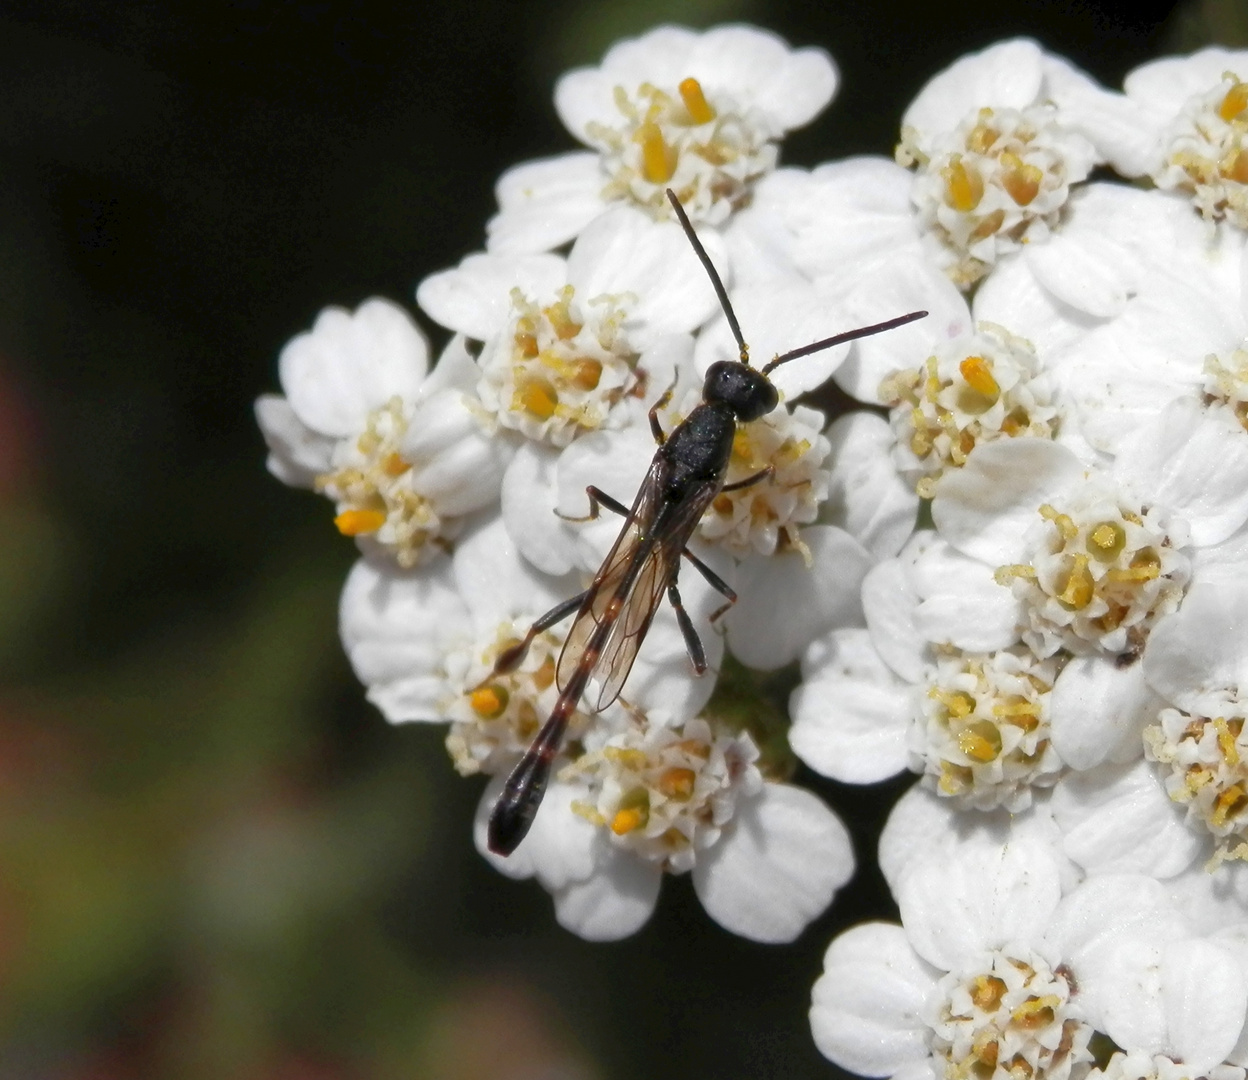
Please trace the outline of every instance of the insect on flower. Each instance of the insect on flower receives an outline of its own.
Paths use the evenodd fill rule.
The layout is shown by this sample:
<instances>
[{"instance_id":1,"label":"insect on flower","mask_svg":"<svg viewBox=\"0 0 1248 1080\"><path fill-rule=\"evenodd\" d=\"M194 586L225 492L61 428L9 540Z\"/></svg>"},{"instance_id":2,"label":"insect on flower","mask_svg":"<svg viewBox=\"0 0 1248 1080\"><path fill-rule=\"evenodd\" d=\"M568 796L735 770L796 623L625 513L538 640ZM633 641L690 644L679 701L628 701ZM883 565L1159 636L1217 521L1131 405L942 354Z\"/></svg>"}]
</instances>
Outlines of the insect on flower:
<instances>
[{"instance_id":1,"label":"insect on flower","mask_svg":"<svg viewBox=\"0 0 1248 1080\"><path fill-rule=\"evenodd\" d=\"M576 612L556 668L559 696L550 716L506 782L488 822L489 850L504 856L512 853L528 833L546 789L551 767L569 720L592 678L599 682L596 711L605 710L619 695L664 593L673 607L696 675L704 674L707 664L701 642L681 601L677 580L683 555L727 601L711 619L715 621L737 600L734 591L685 546L706 510L720 492L744 489L771 477L772 466L732 484L724 485L737 425L759 419L778 406L778 392L767 375L781 364L854 340L899 327L927 315L921 310L821 340L777 356L759 370L750 366L748 348L722 282L673 190L666 195L711 281L738 346L739 360L712 363L705 376L701 403L672 432L664 434L657 415L670 398L671 388L649 410L649 421L658 449L630 509L593 486L587 488L591 511L584 521L597 518L601 506L625 518L624 526L589 588L552 609L535 622L523 639L499 655L493 674L511 672L521 663L534 637Z\"/></svg>"}]
</instances>

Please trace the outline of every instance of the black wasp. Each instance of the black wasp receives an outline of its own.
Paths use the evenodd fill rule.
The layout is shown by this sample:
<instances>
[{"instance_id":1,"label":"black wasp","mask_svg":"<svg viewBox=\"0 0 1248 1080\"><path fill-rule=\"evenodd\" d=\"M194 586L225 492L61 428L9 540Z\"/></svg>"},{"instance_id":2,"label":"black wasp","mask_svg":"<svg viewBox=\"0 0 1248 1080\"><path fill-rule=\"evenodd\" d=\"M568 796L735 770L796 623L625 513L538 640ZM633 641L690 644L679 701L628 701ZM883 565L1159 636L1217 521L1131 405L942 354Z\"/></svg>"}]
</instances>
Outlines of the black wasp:
<instances>
[{"instance_id":1,"label":"black wasp","mask_svg":"<svg viewBox=\"0 0 1248 1080\"><path fill-rule=\"evenodd\" d=\"M695 672L700 676L707 669L704 650L676 588L680 559L683 555L727 601L711 619L723 614L737 598L733 590L685 546L707 508L719 493L744 489L771 476L771 467L732 484L724 485L737 424L757 420L778 406L778 392L766 376L781 364L854 340L899 327L927 315L923 310L833 336L775 357L760 370L750 367L748 348L720 278L673 190L665 192L685 233L706 270L739 348L739 361L716 361L706 372L701 403L669 435L663 432L657 414L670 398L671 389L649 410L649 423L658 448L630 510L594 486L587 487L592 520L603 506L625 518L624 526L589 588L552 609L534 623L523 640L500 654L492 674L502 674L517 668L535 636L577 611L557 664L558 698L551 715L509 777L488 821L489 850L504 856L512 853L527 834L546 789L551 767L569 721L592 677L601 684L595 710L605 710L619 695L664 592L673 607Z\"/></svg>"}]
</instances>

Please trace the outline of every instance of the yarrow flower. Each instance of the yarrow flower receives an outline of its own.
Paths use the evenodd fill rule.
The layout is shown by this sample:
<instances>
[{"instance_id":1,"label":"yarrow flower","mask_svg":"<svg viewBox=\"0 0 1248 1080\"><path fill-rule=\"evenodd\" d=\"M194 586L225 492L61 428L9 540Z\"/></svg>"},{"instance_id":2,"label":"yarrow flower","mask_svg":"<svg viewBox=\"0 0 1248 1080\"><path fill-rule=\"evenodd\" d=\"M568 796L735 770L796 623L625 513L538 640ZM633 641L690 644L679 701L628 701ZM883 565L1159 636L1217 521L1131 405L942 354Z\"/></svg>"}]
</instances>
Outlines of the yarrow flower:
<instances>
[{"instance_id":1,"label":"yarrow flower","mask_svg":"<svg viewBox=\"0 0 1248 1080\"><path fill-rule=\"evenodd\" d=\"M321 313L312 331L295 338L283 351L278 365L286 397L264 396L256 404L257 417L270 449L269 470L289 484L314 488L336 502L338 531L356 538L365 552L384 553L406 569L446 551L468 516L495 501L511 447L488 437L465 396L475 370L460 338L453 340L430 375L425 339L406 313L386 300L367 301L354 313L332 307Z\"/></svg>"},{"instance_id":2,"label":"yarrow flower","mask_svg":"<svg viewBox=\"0 0 1248 1080\"><path fill-rule=\"evenodd\" d=\"M701 33L666 25L610 48L599 67L578 69L565 74L556 86L555 105L569 132L596 151L527 163L505 173L496 188L501 212L488 224L491 251L546 251L575 237L596 215L618 201L641 208L658 220L671 217L664 190L674 189L694 221L717 225L750 201L753 185L776 166L779 139L790 130L808 124L830 101L837 87L837 71L826 51L814 48L791 50L778 36L749 26L723 26Z\"/></svg>"},{"instance_id":3,"label":"yarrow flower","mask_svg":"<svg viewBox=\"0 0 1248 1080\"><path fill-rule=\"evenodd\" d=\"M1026 243L1042 242L1058 225L1072 186L1084 180L1098 159L1092 143L1063 120L1060 103L1065 86L1086 80L1066 62L1046 54L1032 41L1005 42L963 59L929 82L903 117L897 160L903 167L917 167L912 196L921 229L939 245L934 256L960 287L969 287L985 275L1001 256Z\"/></svg>"}]
</instances>

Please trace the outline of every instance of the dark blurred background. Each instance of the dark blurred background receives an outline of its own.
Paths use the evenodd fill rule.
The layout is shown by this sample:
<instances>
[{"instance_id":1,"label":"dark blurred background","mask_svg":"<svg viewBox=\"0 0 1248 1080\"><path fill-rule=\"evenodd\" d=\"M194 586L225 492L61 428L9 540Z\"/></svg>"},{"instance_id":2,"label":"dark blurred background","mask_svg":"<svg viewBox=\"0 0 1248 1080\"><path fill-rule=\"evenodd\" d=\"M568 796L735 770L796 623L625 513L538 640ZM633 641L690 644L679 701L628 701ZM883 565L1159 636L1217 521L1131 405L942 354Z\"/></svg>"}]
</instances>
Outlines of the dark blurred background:
<instances>
[{"instance_id":1,"label":"dark blurred background","mask_svg":"<svg viewBox=\"0 0 1248 1080\"><path fill-rule=\"evenodd\" d=\"M250 408L257 393L276 389L276 352L324 306L381 294L410 305L416 281L481 246L496 176L514 162L571 148L549 100L558 73L659 22L752 21L835 54L844 82L833 108L783 147L786 162L806 165L856 152L890 153L902 109L929 76L960 54L1013 34L1031 34L1113 86L1136 63L1211 40L1246 42L1243 4L1172 5L1086 0L913 5L905 0L751 0L378 3L0 2L0 927L0 1078L254 1080L544 1080L836 1076L811 1043L805 1014L827 941L845 925L892 912L877 874L866 869L792 948L764 948L731 937L705 918L685 879L666 882L656 917L631 941L588 945L557 928L544 891L494 875L472 850L468 830L480 787L453 775L436 728L391 728L364 702L336 643L336 596L355 549L332 530L328 503L268 478ZM861 858L870 860L884 812L905 784L867 793L805 777L852 825Z\"/></svg>"}]
</instances>

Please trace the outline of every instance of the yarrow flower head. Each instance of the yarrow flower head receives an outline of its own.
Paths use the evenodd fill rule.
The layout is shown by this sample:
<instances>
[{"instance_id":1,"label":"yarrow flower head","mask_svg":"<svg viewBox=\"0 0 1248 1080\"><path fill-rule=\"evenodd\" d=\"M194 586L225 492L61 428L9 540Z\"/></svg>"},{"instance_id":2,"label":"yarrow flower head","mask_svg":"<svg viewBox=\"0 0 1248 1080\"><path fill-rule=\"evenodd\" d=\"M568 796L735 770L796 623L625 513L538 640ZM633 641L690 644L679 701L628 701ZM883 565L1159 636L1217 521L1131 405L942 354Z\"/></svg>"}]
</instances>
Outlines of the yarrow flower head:
<instances>
[{"instance_id":1,"label":"yarrow flower head","mask_svg":"<svg viewBox=\"0 0 1248 1080\"><path fill-rule=\"evenodd\" d=\"M576 437L608 425L624 426L629 409L640 412L670 387L674 374L673 351L681 351L674 339L689 332L708 318L716 305L713 291L680 229L674 223L653 229L639 227L637 210L617 209L583 232L566 260L556 255L469 255L457 268L431 275L418 286L417 302L436 321L483 344L478 360L482 372L476 388L481 413L495 424L560 448Z\"/></svg>"},{"instance_id":2,"label":"yarrow flower head","mask_svg":"<svg viewBox=\"0 0 1248 1080\"><path fill-rule=\"evenodd\" d=\"M1147 175L1162 189L1182 192L1209 222L1225 220L1242 229L1248 227L1248 100L1248 53L1213 46L1186 57L1169 57L1145 64L1129 73L1124 81L1125 99L1111 102L1103 112L1103 122L1090 128L1091 137L1105 144L1115 167L1128 177Z\"/></svg>"},{"instance_id":3,"label":"yarrow flower head","mask_svg":"<svg viewBox=\"0 0 1248 1080\"><path fill-rule=\"evenodd\" d=\"M935 482L946 468L962 466L974 446L999 438L1022 437L1051 438L1057 425L1057 408L1052 402L1052 391L1030 343L995 324L981 323L972 337L955 340L921 367L895 372L882 382L879 397L893 409L889 417L896 434L896 457L899 470L914 482L921 497L932 498Z\"/></svg>"},{"instance_id":4,"label":"yarrow flower head","mask_svg":"<svg viewBox=\"0 0 1248 1080\"><path fill-rule=\"evenodd\" d=\"M1085 78L1063 61L1047 55L1032 41L1018 40L999 44L962 60L931 80L906 112L896 156L900 165L917 167L912 196L921 226L936 243L936 257L955 283L966 289L982 278L1005 253L1045 239L1057 227L1072 186L1085 179L1098 158L1089 139L1065 124L1055 98L1063 84Z\"/></svg>"},{"instance_id":5,"label":"yarrow flower head","mask_svg":"<svg viewBox=\"0 0 1248 1080\"><path fill-rule=\"evenodd\" d=\"M829 103L837 87L837 70L825 51L813 48L792 50L777 36L749 26L723 26L701 33L668 25L611 47L599 67L577 69L562 76L555 91L555 107L570 132L597 152L526 164L504 175L497 186L501 212L490 222L491 251L543 250L567 241L605 208L619 201L642 209L660 221L671 218L664 188L676 190L692 220L717 225L750 201L753 185L775 168L779 140L788 131L808 123Z\"/></svg>"},{"instance_id":6,"label":"yarrow flower head","mask_svg":"<svg viewBox=\"0 0 1248 1080\"><path fill-rule=\"evenodd\" d=\"M1036 791L1053 785L1064 765L1053 744L1051 696L1060 665L1014 645L987 652L933 642L924 635L920 589L925 579L937 580L948 572L948 559L931 533L919 533L897 558L882 561L869 571L863 584L863 606L868 629L842 628L816 641L802 657L803 682L790 700L792 749L812 768L844 782L861 783L883 779L907 767L922 775L923 785L962 808L1023 810L1032 804Z\"/></svg>"},{"instance_id":7,"label":"yarrow flower head","mask_svg":"<svg viewBox=\"0 0 1248 1080\"><path fill-rule=\"evenodd\" d=\"M256 403L257 418L270 448L269 469L286 483L317 489L336 503L338 531L357 540L365 551L389 556L402 568L413 567L445 551L470 514L495 502L511 448L488 435L470 407L466 393L476 371L461 339L452 340L434 373L428 374L427 343L408 315L390 302L375 298L352 313L336 307L322 311L312 331L295 337L283 351L278 364L285 397L265 396Z\"/></svg>"}]
</instances>

